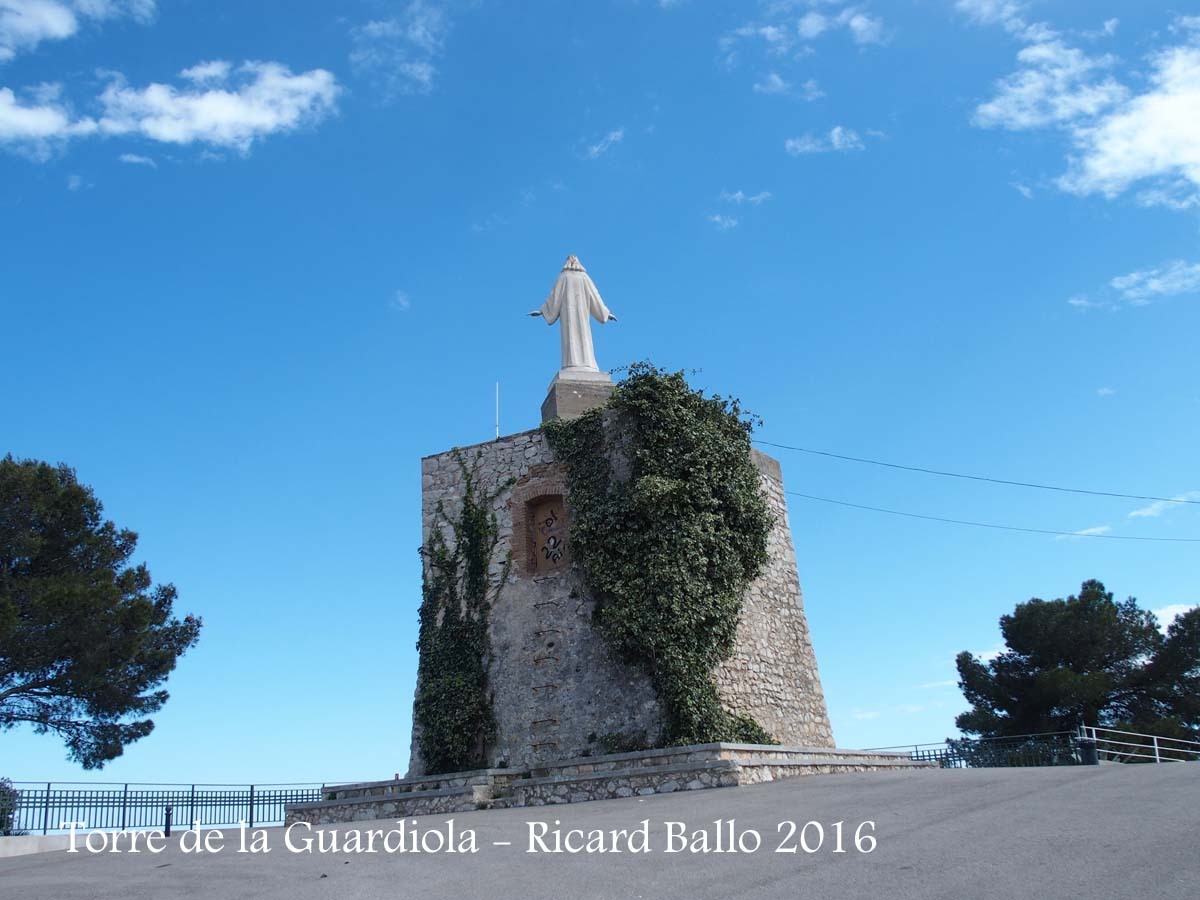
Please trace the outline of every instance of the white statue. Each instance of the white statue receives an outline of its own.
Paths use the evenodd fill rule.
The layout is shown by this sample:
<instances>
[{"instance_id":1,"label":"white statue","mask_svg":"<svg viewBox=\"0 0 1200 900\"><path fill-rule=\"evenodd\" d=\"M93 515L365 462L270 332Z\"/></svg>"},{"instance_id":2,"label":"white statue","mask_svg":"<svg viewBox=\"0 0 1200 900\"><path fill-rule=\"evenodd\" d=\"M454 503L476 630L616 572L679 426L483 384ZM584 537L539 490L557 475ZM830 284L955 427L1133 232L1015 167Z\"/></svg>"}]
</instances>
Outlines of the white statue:
<instances>
[{"instance_id":1,"label":"white statue","mask_svg":"<svg viewBox=\"0 0 1200 900\"><path fill-rule=\"evenodd\" d=\"M561 332L562 366L559 376L569 379L573 374L598 373L588 317L592 317L601 323L618 320L606 307L595 286L577 257L571 254L567 259L547 299L540 309L529 313L530 316L542 316L549 326L562 319Z\"/></svg>"}]
</instances>

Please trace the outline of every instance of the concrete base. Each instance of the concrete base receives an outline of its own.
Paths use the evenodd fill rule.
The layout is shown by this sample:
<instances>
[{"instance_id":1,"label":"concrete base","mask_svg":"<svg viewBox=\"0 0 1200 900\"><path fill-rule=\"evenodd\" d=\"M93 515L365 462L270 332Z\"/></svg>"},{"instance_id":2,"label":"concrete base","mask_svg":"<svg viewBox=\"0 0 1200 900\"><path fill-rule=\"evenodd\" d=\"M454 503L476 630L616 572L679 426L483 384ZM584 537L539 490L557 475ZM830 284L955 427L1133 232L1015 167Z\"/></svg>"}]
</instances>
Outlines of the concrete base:
<instances>
[{"instance_id":1,"label":"concrete base","mask_svg":"<svg viewBox=\"0 0 1200 900\"><path fill-rule=\"evenodd\" d=\"M541 407L542 421L546 422L556 418L567 419L575 418L591 409L601 406L609 399L615 387L608 372L561 370L550 384L547 395Z\"/></svg>"},{"instance_id":2,"label":"concrete base","mask_svg":"<svg viewBox=\"0 0 1200 900\"><path fill-rule=\"evenodd\" d=\"M530 807L704 789L734 787L812 775L872 772L920 771L936 768L933 763L912 761L904 754L882 752L784 746L714 743L562 760L524 769L489 769L395 780L326 787L323 801L286 805L286 823L303 822L320 825L366 820L466 812L474 810Z\"/></svg>"},{"instance_id":3,"label":"concrete base","mask_svg":"<svg viewBox=\"0 0 1200 900\"><path fill-rule=\"evenodd\" d=\"M33 854L66 850L70 845L70 835L20 835L0 837L0 859Z\"/></svg>"}]
</instances>

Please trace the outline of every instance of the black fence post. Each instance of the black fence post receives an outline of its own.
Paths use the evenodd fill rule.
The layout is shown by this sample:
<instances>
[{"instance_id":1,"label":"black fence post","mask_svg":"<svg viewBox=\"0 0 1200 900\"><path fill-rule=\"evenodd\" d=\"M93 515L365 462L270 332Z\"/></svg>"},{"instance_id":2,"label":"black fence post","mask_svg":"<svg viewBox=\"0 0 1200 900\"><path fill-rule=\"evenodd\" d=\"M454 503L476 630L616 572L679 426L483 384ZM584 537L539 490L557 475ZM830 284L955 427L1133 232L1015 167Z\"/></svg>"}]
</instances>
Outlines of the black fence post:
<instances>
[{"instance_id":1,"label":"black fence post","mask_svg":"<svg viewBox=\"0 0 1200 900\"><path fill-rule=\"evenodd\" d=\"M128 783L126 783L123 790L121 816L121 829L123 832L126 828L127 822L128 787Z\"/></svg>"},{"instance_id":2,"label":"black fence post","mask_svg":"<svg viewBox=\"0 0 1200 900\"><path fill-rule=\"evenodd\" d=\"M43 835L48 834L48 824L50 804L50 798L52 783L47 783L43 820Z\"/></svg>"},{"instance_id":3,"label":"black fence post","mask_svg":"<svg viewBox=\"0 0 1200 900\"><path fill-rule=\"evenodd\" d=\"M254 785L251 783L249 791L249 821L248 823L250 828L254 828Z\"/></svg>"},{"instance_id":4,"label":"black fence post","mask_svg":"<svg viewBox=\"0 0 1200 900\"><path fill-rule=\"evenodd\" d=\"M195 822L195 784L191 785L189 807L189 817L187 825L190 829Z\"/></svg>"},{"instance_id":5,"label":"black fence post","mask_svg":"<svg viewBox=\"0 0 1200 900\"><path fill-rule=\"evenodd\" d=\"M173 807L171 804L167 804L164 811L165 815L164 832L164 837L170 837L172 824Z\"/></svg>"}]
</instances>

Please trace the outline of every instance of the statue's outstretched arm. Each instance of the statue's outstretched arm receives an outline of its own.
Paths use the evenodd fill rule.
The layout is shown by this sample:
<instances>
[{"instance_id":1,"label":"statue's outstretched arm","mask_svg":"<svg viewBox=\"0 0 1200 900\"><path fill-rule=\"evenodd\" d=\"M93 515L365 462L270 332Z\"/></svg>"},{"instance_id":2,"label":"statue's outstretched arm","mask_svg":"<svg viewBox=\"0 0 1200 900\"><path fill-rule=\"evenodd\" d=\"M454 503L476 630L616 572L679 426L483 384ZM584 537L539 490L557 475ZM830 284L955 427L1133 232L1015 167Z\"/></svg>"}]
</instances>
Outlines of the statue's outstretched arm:
<instances>
[{"instance_id":1,"label":"statue's outstretched arm","mask_svg":"<svg viewBox=\"0 0 1200 900\"><path fill-rule=\"evenodd\" d=\"M615 322L618 321L617 317L613 314L609 313L607 321Z\"/></svg>"},{"instance_id":2,"label":"statue's outstretched arm","mask_svg":"<svg viewBox=\"0 0 1200 900\"><path fill-rule=\"evenodd\" d=\"M528 313L529 316L534 317L540 317L542 314L540 310L535 310Z\"/></svg>"}]
</instances>

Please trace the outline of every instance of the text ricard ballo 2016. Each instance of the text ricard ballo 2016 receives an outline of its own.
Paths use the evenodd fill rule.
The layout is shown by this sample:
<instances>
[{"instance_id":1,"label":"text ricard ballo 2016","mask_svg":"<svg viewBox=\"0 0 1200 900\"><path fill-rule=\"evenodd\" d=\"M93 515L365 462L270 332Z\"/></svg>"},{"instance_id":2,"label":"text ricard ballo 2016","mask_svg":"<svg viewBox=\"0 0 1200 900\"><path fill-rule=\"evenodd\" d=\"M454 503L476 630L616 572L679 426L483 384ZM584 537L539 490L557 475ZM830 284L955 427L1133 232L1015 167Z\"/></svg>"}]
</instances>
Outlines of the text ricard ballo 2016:
<instances>
[{"instance_id":1,"label":"text ricard ballo 2016","mask_svg":"<svg viewBox=\"0 0 1200 900\"><path fill-rule=\"evenodd\" d=\"M225 852L264 854L280 849L292 854L474 854L489 848L539 854L752 854L766 852L783 854L850 853L867 854L876 849L875 822L868 820L857 823L782 820L771 829L741 827L735 819L717 819L696 827L682 821L664 820L658 828L645 818L631 828L587 829L565 827L560 820L524 822L524 831L507 840L491 835L482 841L475 829L459 827L453 818L424 828L414 820L400 820L391 828L339 828L296 822L283 829L250 828L243 823L232 829L203 828L201 822L169 839L160 831L90 832L84 822L62 822L61 828L70 832L69 852L110 853L159 853L177 842L179 852L204 856Z\"/></svg>"}]
</instances>

